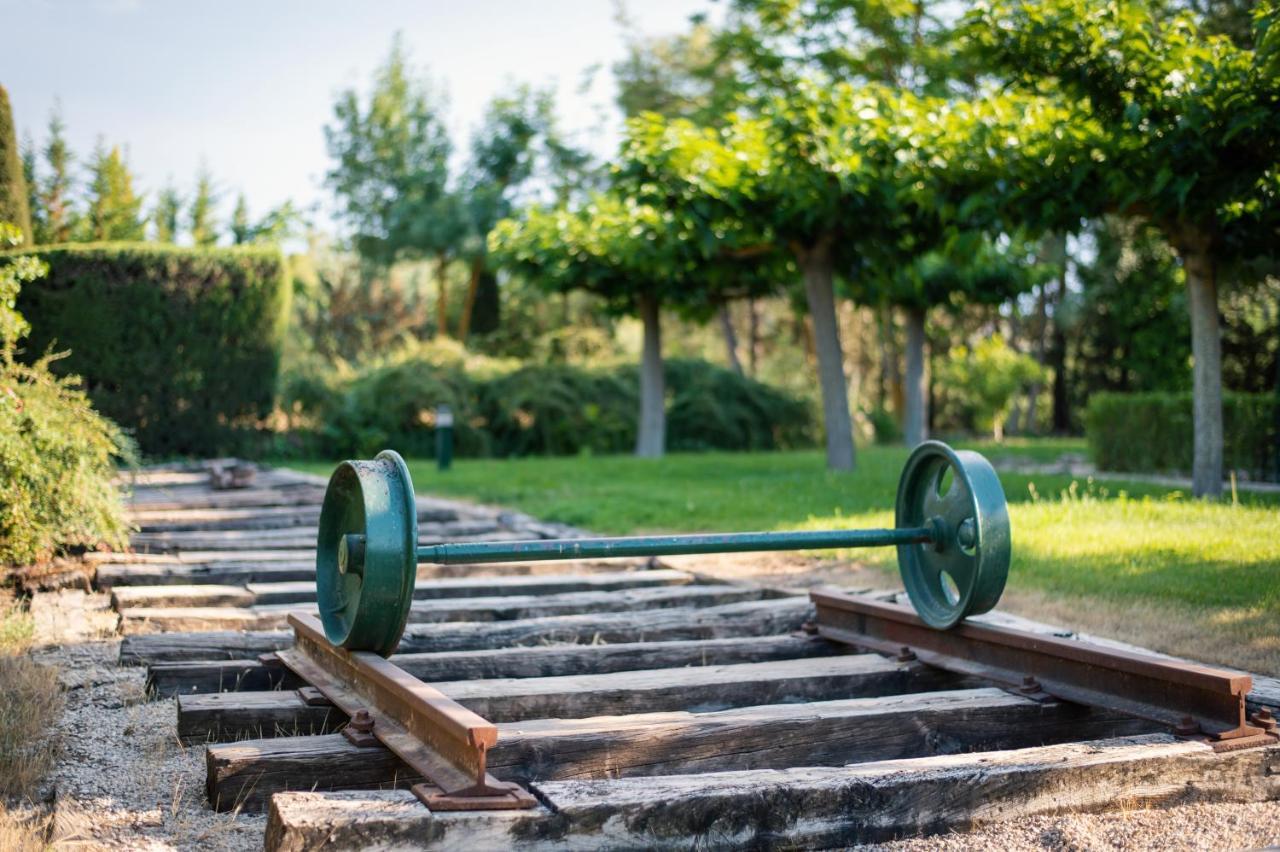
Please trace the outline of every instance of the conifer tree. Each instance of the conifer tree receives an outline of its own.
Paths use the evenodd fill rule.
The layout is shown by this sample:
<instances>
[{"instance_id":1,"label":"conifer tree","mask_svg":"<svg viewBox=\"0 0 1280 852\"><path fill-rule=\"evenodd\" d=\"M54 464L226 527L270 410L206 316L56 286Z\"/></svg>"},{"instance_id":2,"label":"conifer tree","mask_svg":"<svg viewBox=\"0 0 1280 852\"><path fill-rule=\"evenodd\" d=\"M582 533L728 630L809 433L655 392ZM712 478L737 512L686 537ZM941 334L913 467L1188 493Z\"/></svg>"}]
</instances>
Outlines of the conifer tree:
<instances>
[{"instance_id":1,"label":"conifer tree","mask_svg":"<svg viewBox=\"0 0 1280 852\"><path fill-rule=\"evenodd\" d=\"M214 210L217 200L212 177L206 167L202 167L197 179L196 191L191 204L189 215L190 232L195 246L211 246L217 243L218 236L214 219Z\"/></svg>"},{"instance_id":2,"label":"conifer tree","mask_svg":"<svg viewBox=\"0 0 1280 852\"><path fill-rule=\"evenodd\" d=\"M230 228L233 245L243 245L252 242L255 236L254 229L249 220L247 201L243 193L239 193L230 223Z\"/></svg>"},{"instance_id":3,"label":"conifer tree","mask_svg":"<svg viewBox=\"0 0 1280 852\"><path fill-rule=\"evenodd\" d=\"M59 107L55 107L48 122L48 139L42 151L47 172L39 188L40 205L43 231L38 237L38 242L59 243L70 241L76 229L77 217L71 203L73 158L65 136L65 126L61 119Z\"/></svg>"},{"instance_id":4,"label":"conifer tree","mask_svg":"<svg viewBox=\"0 0 1280 852\"><path fill-rule=\"evenodd\" d=\"M156 242L171 244L175 242L179 228L179 220L181 212L182 200L181 196L172 184L168 184L158 192L156 202L151 215L154 238Z\"/></svg>"},{"instance_id":5,"label":"conifer tree","mask_svg":"<svg viewBox=\"0 0 1280 852\"><path fill-rule=\"evenodd\" d=\"M32 227L26 183L24 178L22 160L15 131L8 94L4 87L0 85L0 221L11 223L21 230L27 242L31 239Z\"/></svg>"},{"instance_id":6,"label":"conifer tree","mask_svg":"<svg viewBox=\"0 0 1280 852\"><path fill-rule=\"evenodd\" d=\"M95 152L90 168L91 174L87 223L87 232L90 239L96 241L111 240L141 241L144 237L144 221L142 215L143 199L133 191L133 177L118 145L107 149L100 143Z\"/></svg>"},{"instance_id":7,"label":"conifer tree","mask_svg":"<svg viewBox=\"0 0 1280 852\"><path fill-rule=\"evenodd\" d=\"M21 158L22 170L27 196L28 207L31 219L32 232L28 241L37 244L45 242L44 235L45 228L43 212L39 200L37 174L37 154L34 141L28 132L24 137L21 148Z\"/></svg>"}]
</instances>

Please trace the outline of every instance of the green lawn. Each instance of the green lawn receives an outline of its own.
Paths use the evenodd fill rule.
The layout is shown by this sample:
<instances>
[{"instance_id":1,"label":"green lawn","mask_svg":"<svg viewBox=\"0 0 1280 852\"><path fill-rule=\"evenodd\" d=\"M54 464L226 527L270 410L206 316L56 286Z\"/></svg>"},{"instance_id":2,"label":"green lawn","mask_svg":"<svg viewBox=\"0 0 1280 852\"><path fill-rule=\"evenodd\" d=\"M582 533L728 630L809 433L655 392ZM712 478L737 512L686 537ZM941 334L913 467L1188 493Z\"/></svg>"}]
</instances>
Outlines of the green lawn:
<instances>
[{"instance_id":1,"label":"green lawn","mask_svg":"<svg viewBox=\"0 0 1280 852\"><path fill-rule=\"evenodd\" d=\"M1101 598L1121 603L1137 599L1200 609L1241 609L1269 619L1280 611L1280 498L1241 494L1240 503L1194 501L1183 492L1150 484L1078 482L1065 475L1001 474L1011 508L1015 555L1008 588ZM868 447L861 450L856 474L827 473L818 452L675 454L656 462L621 456L456 461L454 469L441 475L431 460L409 461L418 491L448 495L517 508L544 519L574 524L606 535L660 531L724 531L890 525L897 479L907 452L901 448ZM1080 441L1024 441L995 446L971 445L993 457L1020 455L1042 461L1085 449ZM861 551L859 559L890 569L896 560L891 548ZM293 464L320 474L332 469L329 463Z\"/></svg>"}]
</instances>

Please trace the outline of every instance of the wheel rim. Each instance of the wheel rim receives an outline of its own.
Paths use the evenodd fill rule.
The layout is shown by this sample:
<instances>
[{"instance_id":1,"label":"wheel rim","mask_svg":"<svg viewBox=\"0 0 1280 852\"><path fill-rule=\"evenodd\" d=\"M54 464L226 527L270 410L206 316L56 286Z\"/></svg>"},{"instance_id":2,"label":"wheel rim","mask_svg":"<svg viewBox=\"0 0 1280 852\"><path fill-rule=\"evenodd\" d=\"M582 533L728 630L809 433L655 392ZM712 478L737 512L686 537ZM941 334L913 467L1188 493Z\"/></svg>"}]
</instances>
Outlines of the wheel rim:
<instances>
[{"instance_id":1,"label":"wheel rim","mask_svg":"<svg viewBox=\"0 0 1280 852\"><path fill-rule=\"evenodd\" d=\"M916 611L927 624L938 629L948 629L966 617L988 611L996 605L1005 585L1010 564L1011 544L1006 498L995 471L981 455L968 451L955 451L941 442L931 441L919 445L909 457L900 480L896 505L896 525L900 527L931 526L935 531L936 543L898 545L899 566L905 588Z\"/></svg>"},{"instance_id":2,"label":"wheel rim","mask_svg":"<svg viewBox=\"0 0 1280 852\"><path fill-rule=\"evenodd\" d=\"M417 516L415 495L407 467L399 455L388 449L369 461L346 461L339 465L330 479L321 512L316 557L318 605L326 636L332 644L352 650L371 651L388 657L399 642L407 620L416 577Z\"/></svg>"}]
</instances>

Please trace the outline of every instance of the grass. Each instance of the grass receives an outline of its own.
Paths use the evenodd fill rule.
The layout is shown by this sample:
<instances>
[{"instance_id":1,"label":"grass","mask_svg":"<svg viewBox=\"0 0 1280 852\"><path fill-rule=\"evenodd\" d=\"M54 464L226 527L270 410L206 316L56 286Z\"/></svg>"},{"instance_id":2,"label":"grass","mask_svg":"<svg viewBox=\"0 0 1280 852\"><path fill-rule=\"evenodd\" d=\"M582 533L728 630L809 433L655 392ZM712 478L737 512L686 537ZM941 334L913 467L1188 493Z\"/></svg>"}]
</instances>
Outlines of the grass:
<instances>
[{"instance_id":1,"label":"grass","mask_svg":"<svg viewBox=\"0 0 1280 852\"><path fill-rule=\"evenodd\" d=\"M1241 494L1238 502L1193 500L1183 491L1153 484L1079 481L1066 474L1004 474L1000 475L1009 501L1015 548L1008 590L1055 603L1073 599L1109 613L1110 622L1122 622L1125 611L1155 607L1153 626L1172 616L1228 632L1260 669L1280 672L1280 643L1273 626L1280 615L1280 495ZM620 456L457 461L449 473L439 473L430 459L409 461L417 490L515 507L543 519L568 523L608 535L666 531L785 529L892 526L892 503L906 452L903 448L869 447L861 450L856 474L827 473L819 452L675 454L656 461ZM973 446L993 458L1015 456L1043 463L1084 450L1083 441L1025 441ZM883 571L895 571L896 559L891 548L847 554ZM327 474L331 463L295 465ZM1195 633L1172 644L1185 652ZM1089 626L1089 613L1081 611L1082 625Z\"/></svg>"}]
</instances>

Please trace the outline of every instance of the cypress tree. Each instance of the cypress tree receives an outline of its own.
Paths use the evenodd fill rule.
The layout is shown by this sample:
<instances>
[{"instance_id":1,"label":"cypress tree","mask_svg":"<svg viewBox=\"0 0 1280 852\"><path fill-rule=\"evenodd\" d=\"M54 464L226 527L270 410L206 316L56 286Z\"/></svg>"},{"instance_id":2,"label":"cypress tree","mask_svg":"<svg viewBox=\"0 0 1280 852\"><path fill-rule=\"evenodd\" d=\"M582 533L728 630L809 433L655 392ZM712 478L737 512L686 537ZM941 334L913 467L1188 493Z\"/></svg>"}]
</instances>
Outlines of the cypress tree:
<instances>
[{"instance_id":1,"label":"cypress tree","mask_svg":"<svg viewBox=\"0 0 1280 852\"><path fill-rule=\"evenodd\" d=\"M31 220L26 182L24 178L22 159L17 139L7 90L0 85L0 221L10 222L22 231L25 241L30 242L32 233Z\"/></svg>"}]
</instances>

